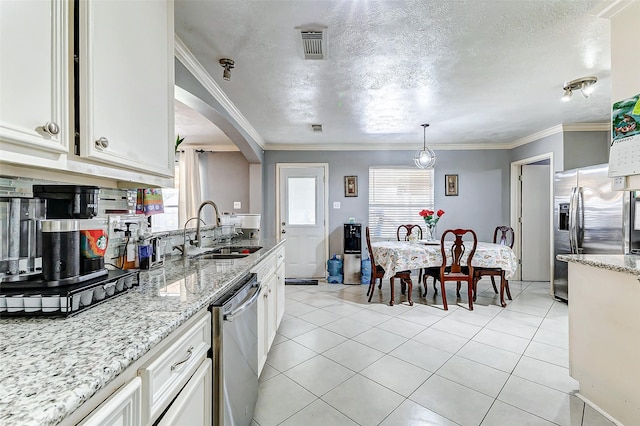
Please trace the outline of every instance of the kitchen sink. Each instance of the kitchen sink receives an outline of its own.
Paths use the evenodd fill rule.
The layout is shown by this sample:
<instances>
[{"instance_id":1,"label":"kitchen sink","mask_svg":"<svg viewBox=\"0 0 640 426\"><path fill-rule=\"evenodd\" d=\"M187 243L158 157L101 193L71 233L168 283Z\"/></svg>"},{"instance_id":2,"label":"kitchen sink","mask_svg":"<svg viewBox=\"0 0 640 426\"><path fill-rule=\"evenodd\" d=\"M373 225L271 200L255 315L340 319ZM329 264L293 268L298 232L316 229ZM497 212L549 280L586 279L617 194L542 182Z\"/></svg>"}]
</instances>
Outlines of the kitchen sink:
<instances>
[{"instance_id":1,"label":"kitchen sink","mask_svg":"<svg viewBox=\"0 0 640 426\"><path fill-rule=\"evenodd\" d=\"M245 255L255 252L263 248L260 246L226 246L224 247L219 247L211 251L211 253L216 254L233 254L237 253Z\"/></svg>"}]
</instances>

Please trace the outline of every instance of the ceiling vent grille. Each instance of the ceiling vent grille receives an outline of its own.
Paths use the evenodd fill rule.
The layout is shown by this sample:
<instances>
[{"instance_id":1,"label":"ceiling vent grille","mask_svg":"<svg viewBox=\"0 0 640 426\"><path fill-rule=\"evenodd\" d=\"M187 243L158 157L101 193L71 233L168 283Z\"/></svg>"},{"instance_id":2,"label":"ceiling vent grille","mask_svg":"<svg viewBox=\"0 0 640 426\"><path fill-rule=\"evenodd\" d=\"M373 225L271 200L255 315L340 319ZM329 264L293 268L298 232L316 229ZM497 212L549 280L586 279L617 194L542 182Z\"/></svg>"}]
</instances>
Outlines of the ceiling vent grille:
<instances>
[{"instance_id":1,"label":"ceiling vent grille","mask_svg":"<svg viewBox=\"0 0 640 426\"><path fill-rule=\"evenodd\" d=\"M317 133L321 133L322 131L322 125L320 124L312 124L310 125L312 132Z\"/></svg>"},{"instance_id":2,"label":"ceiling vent grille","mask_svg":"<svg viewBox=\"0 0 640 426\"><path fill-rule=\"evenodd\" d=\"M304 59L317 60L327 59L327 53L326 28L303 28L297 27L296 29L299 33L303 57Z\"/></svg>"}]
</instances>

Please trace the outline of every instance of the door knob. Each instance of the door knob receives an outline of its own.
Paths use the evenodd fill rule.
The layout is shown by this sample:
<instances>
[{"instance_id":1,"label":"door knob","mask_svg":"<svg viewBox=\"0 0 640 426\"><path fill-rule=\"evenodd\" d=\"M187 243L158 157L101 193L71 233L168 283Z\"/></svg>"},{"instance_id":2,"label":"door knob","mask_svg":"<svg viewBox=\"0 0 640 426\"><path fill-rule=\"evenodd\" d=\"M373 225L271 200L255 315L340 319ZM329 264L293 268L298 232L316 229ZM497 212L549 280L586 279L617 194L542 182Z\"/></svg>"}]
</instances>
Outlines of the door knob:
<instances>
[{"instance_id":1,"label":"door knob","mask_svg":"<svg viewBox=\"0 0 640 426\"><path fill-rule=\"evenodd\" d=\"M54 122L46 122L44 126L42 127L43 131L52 136L56 135L59 133L59 129L58 125Z\"/></svg>"},{"instance_id":2,"label":"door knob","mask_svg":"<svg viewBox=\"0 0 640 426\"><path fill-rule=\"evenodd\" d=\"M108 139L104 137L100 137L99 139L95 141L95 147L98 149L103 149L108 148L109 144L109 143Z\"/></svg>"}]
</instances>

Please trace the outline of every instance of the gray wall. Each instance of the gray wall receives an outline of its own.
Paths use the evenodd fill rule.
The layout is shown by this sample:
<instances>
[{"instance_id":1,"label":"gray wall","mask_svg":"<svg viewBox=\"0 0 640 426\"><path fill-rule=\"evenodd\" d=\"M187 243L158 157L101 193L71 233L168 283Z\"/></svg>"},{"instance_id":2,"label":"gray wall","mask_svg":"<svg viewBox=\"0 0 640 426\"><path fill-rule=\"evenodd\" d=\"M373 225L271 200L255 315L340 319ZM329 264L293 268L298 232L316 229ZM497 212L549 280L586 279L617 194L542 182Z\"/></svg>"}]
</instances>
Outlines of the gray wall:
<instances>
[{"instance_id":1,"label":"gray wall","mask_svg":"<svg viewBox=\"0 0 640 426\"><path fill-rule=\"evenodd\" d=\"M206 152L199 154L201 173L201 184L203 200L211 200L215 202L220 212L249 213L250 209L249 200L250 177L249 163L241 152ZM212 209L203 210L206 224L213 223ZM241 209L233 209L233 201L241 201Z\"/></svg>"},{"instance_id":2,"label":"gray wall","mask_svg":"<svg viewBox=\"0 0 640 426\"><path fill-rule=\"evenodd\" d=\"M610 134L608 131L602 132L564 132L564 170L588 166L605 163L608 163Z\"/></svg>"},{"instance_id":3,"label":"gray wall","mask_svg":"<svg viewBox=\"0 0 640 426\"><path fill-rule=\"evenodd\" d=\"M439 224L438 230L451 228L466 227L476 230L480 240L489 241L492 237L495 226L509 223L509 150L471 150L466 151L437 151L438 159L435 169L435 207L446 211ZM261 235L274 238L276 230L275 181L277 163L329 163L328 185L329 189L329 254L342 253L342 226L351 216L366 227L368 218L368 166L400 166L414 167L412 159L415 151L266 151L264 159L264 206ZM459 174L459 196L444 196L444 178L444 174ZM358 175L358 197L344 197L344 178L348 175ZM421 219L416 211L416 217L407 219L419 224ZM342 204L340 209L331 208L336 200Z\"/></svg>"},{"instance_id":4,"label":"gray wall","mask_svg":"<svg viewBox=\"0 0 640 426\"><path fill-rule=\"evenodd\" d=\"M552 152L554 159L554 171L558 171L604 163L608 162L608 153L610 136L608 131L594 132L561 132L526 144L512 149L510 153L510 161L512 162Z\"/></svg>"},{"instance_id":5,"label":"gray wall","mask_svg":"<svg viewBox=\"0 0 640 426\"><path fill-rule=\"evenodd\" d=\"M551 152L553 153L553 158L554 162L553 167L554 171L559 171L564 170L564 160L563 137L563 133L557 133L515 148L510 151L510 162L513 162Z\"/></svg>"}]
</instances>

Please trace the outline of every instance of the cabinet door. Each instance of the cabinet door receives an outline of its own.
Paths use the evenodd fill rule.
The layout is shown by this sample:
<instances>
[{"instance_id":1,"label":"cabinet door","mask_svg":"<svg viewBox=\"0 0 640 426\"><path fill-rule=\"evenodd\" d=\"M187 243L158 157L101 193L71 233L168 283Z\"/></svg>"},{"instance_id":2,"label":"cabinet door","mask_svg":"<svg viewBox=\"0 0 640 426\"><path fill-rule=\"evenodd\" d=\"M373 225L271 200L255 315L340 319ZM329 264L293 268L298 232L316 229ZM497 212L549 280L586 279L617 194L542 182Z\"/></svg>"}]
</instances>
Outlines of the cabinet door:
<instances>
[{"instance_id":1,"label":"cabinet door","mask_svg":"<svg viewBox=\"0 0 640 426\"><path fill-rule=\"evenodd\" d=\"M194 426L210 426L212 423L212 363L210 358L206 358L202 363L190 379L158 423L158 426L181 426L185 425Z\"/></svg>"},{"instance_id":2,"label":"cabinet door","mask_svg":"<svg viewBox=\"0 0 640 426\"><path fill-rule=\"evenodd\" d=\"M113 0L79 1L80 65L79 81L80 113L80 156L122 167L172 178L174 169L174 98L173 1L161 0L133 1Z\"/></svg>"},{"instance_id":3,"label":"cabinet door","mask_svg":"<svg viewBox=\"0 0 640 426\"><path fill-rule=\"evenodd\" d=\"M266 325L267 344L267 353L270 348L275 338L277 327L277 285L275 271L271 276L269 280L269 295L267 300L268 302L267 311L268 309Z\"/></svg>"},{"instance_id":4,"label":"cabinet door","mask_svg":"<svg viewBox=\"0 0 640 426\"><path fill-rule=\"evenodd\" d=\"M266 361L268 350L267 334L268 310L268 305L269 289L263 280L260 297L257 302L257 316L258 320L257 337L258 342L257 346L258 356L258 374L259 376Z\"/></svg>"},{"instance_id":5,"label":"cabinet door","mask_svg":"<svg viewBox=\"0 0 640 426\"><path fill-rule=\"evenodd\" d=\"M126 385L118 390L99 407L80 423L81 426L138 426L142 424L141 413L141 379L136 377Z\"/></svg>"},{"instance_id":6,"label":"cabinet door","mask_svg":"<svg viewBox=\"0 0 640 426\"><path fill-rule=\"evenodd\" d=\"M31 152L20 151L19 145L47 151L51 160L60 156L51 154L68 153L68 45L68 2L61 0L41 1L1 0L0 5L0 89L0 142L13 144L2 146L3 160L17 162L7 150L17 153L28 164L40 165Z\"/></svg>"},{"instance_id":7,"label":"cabinet door","mask_svg":"<svg viewBox=\"0 0 640 426\"><path fill-rule=\"evenodd\" d=\"M282 320L285 310L286 289L285 288L285 264L283 261L278 267L276 271L276 299L277 297L276 306L277 311L276 326L276 332Z\"/></svg>"}]
</instances>

